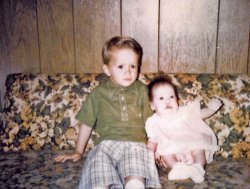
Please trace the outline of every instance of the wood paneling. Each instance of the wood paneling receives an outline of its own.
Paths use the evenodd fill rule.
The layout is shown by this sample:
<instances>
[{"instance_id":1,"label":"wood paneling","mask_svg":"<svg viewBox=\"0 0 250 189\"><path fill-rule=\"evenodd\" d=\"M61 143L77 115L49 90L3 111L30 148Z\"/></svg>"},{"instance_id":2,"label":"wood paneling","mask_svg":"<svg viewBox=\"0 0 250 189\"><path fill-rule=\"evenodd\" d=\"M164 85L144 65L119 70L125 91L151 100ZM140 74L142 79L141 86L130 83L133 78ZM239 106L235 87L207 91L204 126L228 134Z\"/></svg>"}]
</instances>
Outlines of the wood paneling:
<instances>
[{"instance_id":1,"label":"wood paneling","mask_svg":"<svg viewBox=\"0 0 250 189\"><path fill-rule=\"evenodd\" d=\"M76 64L76 72L81 72L85 73L90 72L103 72L102 67L102 62L101 53L104 42L110 38L117 35L121 35L120 26L120 0L74 0L74 17L75 25L74 29L75 33L75 42Z\"/></svg>"},{"instance_id":2,"label":"wood paneling","mask_svg":"<svg viewBox=\"0 0 250 189\"><path fill-rule=\"evenodd\" d=\"M4 87L5 79L7 75L10 71L9 70L9 66L7 65L8 59L8 54L10 53L7 46L7 42L8 32L6 14L6 10L9 5L10 4L6 1L0 1L0 112L2 109L3 105L1 102L3 102L3 97L5 89Z\"/></svg>"},{"instance_id":3,"label":"wood paneling","mask_svg":"<svg viewBox=\"0 0 250 189\"><path fill-rule=\"evenodd\" d=\"M128 35L136 39L142 46L144 50L142 72L158 72L215 73L250 74L250 41L249 37L250 9L250 0L244 0L135 0L35 0L0 0L0 95L3 96L4 90L4 82L7 74L15 72L68 73L74 73L103 72L102 65L101 51L105 41L116 35Z\"/></svg>"},{"instance_id":4,"label":"wood paneling","mask_svg":"<svg viewBox=\"0 0 250 189\"><path fill-rule=\"evenodd\" d=\"M0 2L0 16L1 14L0 23L0 62L0 67L1 71L0 76L0 82L1 86L0 89L2 94L5 90L4 83L7 74L15 72L34 72L32 73L40 72L39 58L38 41L37 23L36 6L36 0L15 0L5 1L5 0Z\"/></svg>"},{"instance_id":5,"label":"wood paneling","mask_svg":"<svg viewBox=\"0 0 250 189\"><path fill-rule=\"evenodd\" d=\"M38 39L37 25L36 6L36 0L24 1L26 0L12 0L7 2L5 0L6 6L4 11L5 13L5 40L7 53L5 55L8 61L6 65L11 72L36 72L40 71L39 68L39 62Z\"/></svg>"},{"instance_id":6,"label":"wood paneling","mask_svg":"<svg viewBox=\"0 0 250 189\"><path fill-rule=\"evenodd\" d=\"M248 43L248 71L247 71L248 75L250 75L250 31L249 31L249 36L248 37L249 37L249 43ZM250 9L250 8L249 8ZM250 27L250 26L249 27ZM250 28L249 29L250 29Z\"/></svg>"},{"instance_id":7,"label":"wood paneling","mask_svg":"<svg viewBox=\"0 0 250 189\"><path fill-rule=\"evenodd\" d=\"M159 1L153 0L136 0L138 1L130 0L126 0L122 2L122 35L126 36L130 36L136 39L140 43L143 48L144 52L141 71L144 72L158 72L158 17Z\"/></svg>"},{"instance_id":8,"label":"wood paneling","mask_svg":"<svg viewBox=\"0 0 250 189\"><path fill-rule=\"evenodd\" d=\"M217 64L218 68L217 73L233 73L235 74L240 73L247 73L248 56L249 40L249 33L250 11L250 0L242 0L238 1L234 0L220 0L220 9L218 39L218 43Z\"/></svg>"},{"instance_id":9,"label":"wood paneling","mask_svg":"<svg viewBox=\"0 0 250 189\"><path fill-rule=\"evenodd\" d=\"M142 72L155 72L160 71L169 72L202 73L219 73L250 74L250 62L249 58L250 50L249 28L250 16L250 0L244 0L135 0L35 0L0 0L0 92L3 97L5 79L7 74L15 72L70 73L102 72L101 50L105 41L116 35L129 35L134 38L142 45L144 52Z\"/></svg>"},{"instance_id":10,"label":"wood paneling","mask_svg":"<svg viewBox=\"0 0 250 189\"><path fill-rule=\"evenodd\" d=\"M41 68L41 73L75 73L74 45L73 30L73 17L72 0L37 0L38 6L37 5L38 15L39 39L40 46Z\"/></svg>"},{"instance_id":11,"label":"wood paneling","mask_svg":"<svg viewBox=\"0 0 250 189\"><path fill-rule=\"evenodd\" d=\"M160 5L160 62L159 66L161 71L168 72L182 72L197 73L202 72L213 73L215 69L216 34L217 26L218 4L218 0L163 0Z\"/></svg>"}]
</instances>

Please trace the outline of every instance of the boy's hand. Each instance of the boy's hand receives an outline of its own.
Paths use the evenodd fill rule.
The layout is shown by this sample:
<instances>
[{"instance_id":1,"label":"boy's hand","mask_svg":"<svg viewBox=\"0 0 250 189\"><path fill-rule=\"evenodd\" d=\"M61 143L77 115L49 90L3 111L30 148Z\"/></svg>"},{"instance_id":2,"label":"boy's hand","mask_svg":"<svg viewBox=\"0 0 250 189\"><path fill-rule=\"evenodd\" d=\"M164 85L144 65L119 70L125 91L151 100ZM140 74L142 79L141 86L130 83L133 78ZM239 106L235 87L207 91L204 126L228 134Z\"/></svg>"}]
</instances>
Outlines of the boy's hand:
<instances>
[{"instance_id":1,"label":"boy's hand","mask_svg":"<svg viewBox=\"0 0 250 189\"><path fill-rule=\"evenodd\" d=\"M222 106L222 102L218 99L213 99L210 101L209 102L207 105L207 107L211 110L216 111Z\"/></svg>"},{"instance_id":2,"label":"boy's hand","mask_svg":"<svg viewBox=\"0 0 250 189\"><path fill-rule=\"evenodd\" d=\"M54 158L54 161L57 162L62 162L62 163L66 161L67 160L72 160L74 162L79 161L81 159L82 155L80 153L74 152L76 153L70 154L60 155Z\"/></svg>"}]
</instances>

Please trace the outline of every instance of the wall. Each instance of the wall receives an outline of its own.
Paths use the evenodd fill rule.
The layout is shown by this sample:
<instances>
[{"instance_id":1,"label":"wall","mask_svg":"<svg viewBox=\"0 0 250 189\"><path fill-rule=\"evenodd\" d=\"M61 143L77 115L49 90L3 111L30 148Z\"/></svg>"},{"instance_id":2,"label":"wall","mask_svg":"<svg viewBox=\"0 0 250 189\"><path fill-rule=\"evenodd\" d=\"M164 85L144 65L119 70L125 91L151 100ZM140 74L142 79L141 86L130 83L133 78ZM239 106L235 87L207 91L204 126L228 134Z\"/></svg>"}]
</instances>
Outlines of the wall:
<instances>
[{"instance_id":1,"label":"wall","mask_svg":"<svg viewBox=\"0 0 250 189\"><path fill-rule=\"evenodd\" d=\"M250 74L249 53L249 42L250 0L244 0L27 0L0 0L0 84L1 96L3 96L5 78L7 74L15 72L56 73L102 72L101 49L104 42L114 35L130 35L140 42L144 49L144 54L142 72L153 72L162 71L166 72L217 73Z\"/></svg>"}]
</instances>

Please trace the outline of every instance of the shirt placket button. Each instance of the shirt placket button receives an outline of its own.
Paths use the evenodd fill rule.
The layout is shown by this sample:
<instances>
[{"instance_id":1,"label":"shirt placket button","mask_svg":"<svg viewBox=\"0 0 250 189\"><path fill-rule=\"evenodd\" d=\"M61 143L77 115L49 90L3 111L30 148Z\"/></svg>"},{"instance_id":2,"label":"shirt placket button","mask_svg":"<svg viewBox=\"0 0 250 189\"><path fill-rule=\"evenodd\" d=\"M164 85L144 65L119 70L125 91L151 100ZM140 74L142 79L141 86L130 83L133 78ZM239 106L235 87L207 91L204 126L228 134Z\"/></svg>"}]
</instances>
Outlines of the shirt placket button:
<instances>
[{"instance_id":1,"label":"shirt placket button","mask_svg":"<svg viewBox=\"0 0 250 189\"><path fill-rule=\"evenodd\" d=\"M128 119L128 115L126 103L125 98L123 95L120 95L121 107L121 117L122 121L127 121Z\"/></svg>"}]
</instances>

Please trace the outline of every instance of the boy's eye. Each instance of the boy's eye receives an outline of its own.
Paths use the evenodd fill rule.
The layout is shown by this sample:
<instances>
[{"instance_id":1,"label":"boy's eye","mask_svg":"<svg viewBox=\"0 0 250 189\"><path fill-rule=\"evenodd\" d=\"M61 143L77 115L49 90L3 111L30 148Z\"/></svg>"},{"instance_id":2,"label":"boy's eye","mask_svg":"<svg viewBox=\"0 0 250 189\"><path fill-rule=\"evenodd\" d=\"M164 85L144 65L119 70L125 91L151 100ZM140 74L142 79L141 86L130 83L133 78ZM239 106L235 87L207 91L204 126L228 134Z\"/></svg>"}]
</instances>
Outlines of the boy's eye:
<instances>
[{"instance_id":1,"label":"boy's eye","mask_svg":"<svg viewBox=\"0 0 250 189\"><path fill-rule=\"evenodd\" d=\"M164 100L164 98L162 97L158 98L161 100Z\"/></svg>"},{"instance_id":2,"label":"boy's eye","mask_svg":"<svg viewBox=\"0 0 250 189\"><path fill-rule=\"evenodd\" d=\"M171 99L174 99L174 96L170 96Z\"/></svg>"},{"instance_id":3,"label":"boy's eye","mask_svg":"<svg viewBox=\"0 0 250 189\"><path fill-rule=\"evenodd\" d=\"M118 68L121 69L124 67L121 65L119 65Z\"/></svg>"},{"instance_id":4,"label":"boy's eye","mask_svg":"<svg viewBox=\"0 0 250 189\"><path fill-rule=\"evenodd\" d=\"M135 65L131 65L132 70L133 69L137 67Z\"/></svg>"}]
</instances>

